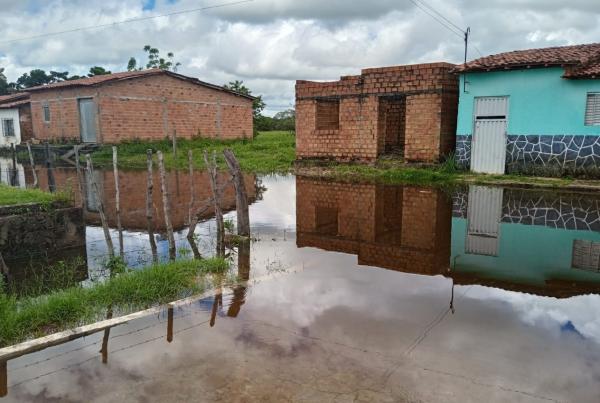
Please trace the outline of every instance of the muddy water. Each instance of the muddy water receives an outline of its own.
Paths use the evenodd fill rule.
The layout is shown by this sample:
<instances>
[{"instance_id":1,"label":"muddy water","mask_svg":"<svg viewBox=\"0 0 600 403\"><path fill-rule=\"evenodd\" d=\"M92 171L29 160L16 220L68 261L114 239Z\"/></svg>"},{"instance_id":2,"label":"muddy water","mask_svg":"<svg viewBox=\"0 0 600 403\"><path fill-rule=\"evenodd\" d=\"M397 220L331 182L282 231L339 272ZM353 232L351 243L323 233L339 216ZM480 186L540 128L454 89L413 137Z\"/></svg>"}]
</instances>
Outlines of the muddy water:
<instances>
[{"instance_id":1,"label":"muddy water","mask_svg":"<svg viewBox=\"0 0 600 403\"><path fill-rule=\"evenodd\" d=\"M167 315L143 318L112 329L108 345L108 363L101 363L102 333L8 361L8 394L3 401L312 401L316 402L373 401L479 402L484 401L553 401L596 402L600 393L600 196L476 187L455 190L450 194L426 188L326 182L310 179L278 176L247 179L257 184L250 211L254 240L249 252L236 255L239 273L254 280L246 287L223 289L223 295L194 302L175 311L173 342L167 343ZM141 228L126 228L126 250L140 249L140 260L147 259L147 234ZM211 220L209 215L199 230L203 254L211 254ZM103 255L101 241L87 247L87 262ZM103 238L98 227L89 225L85 235L89 244ZM185 195L177 208L188 210ZM167 255L165 242L161 241L163 257ZM183 248L184 230L178 238Z\"/></svg>"}]
</instances>

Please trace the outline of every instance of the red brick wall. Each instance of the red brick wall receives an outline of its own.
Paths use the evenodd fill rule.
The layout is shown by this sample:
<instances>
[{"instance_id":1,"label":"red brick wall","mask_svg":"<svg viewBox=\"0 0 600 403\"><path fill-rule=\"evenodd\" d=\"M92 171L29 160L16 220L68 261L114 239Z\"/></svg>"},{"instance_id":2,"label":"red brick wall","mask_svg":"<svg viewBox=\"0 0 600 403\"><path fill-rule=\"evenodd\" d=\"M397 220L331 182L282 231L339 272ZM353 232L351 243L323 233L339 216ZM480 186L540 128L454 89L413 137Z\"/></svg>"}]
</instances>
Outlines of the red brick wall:
<instances>
[{"instance_id":1,"label":"red brick wall","mask_svg":"<svg viewBox=\"0 0 600 403\"><path fill-rule=\"evenodd\" d=\"M441 192L413 187L386 186L370 184L350 184L321 181L298 177L296 193L297 209L297 243L299 247L310 246L332 251L357 254L359 264L376 266L401 271L424 274L439 274L446 273L450 259L451 203ZM337 210L337 234L333 234L329 231L322 231L319 227L319 211L326 210L330 214Z\"/></svg>"},{"instance_id":2,"label":"red brick wall","mask_svg":"<svg viewBox=\"0 0 600 403\"><path fill-rule=\"evenodd\" d=\"M147 175L144 170L138 171L121 171L119 175L121 216L123 228L127 230L145 230L147 226L146 211L146 183ZM179 230L188 225L188 218L190 195L190 175L185 172L170 171L167 175L167 184L170 195L172 211L171 218L174 229ZM116 216L114 176L113 171L97 171L96 179L103 195L102 200L104 204L108 222L110 227L116 228L117 224ZM78 205L82 201L78 189L76 171L72 169L56 168L54 171L55 181L58 189L65 189L72 192ZM208 175L204 172L196 171L194 175L195 203L197 209L212 195ZM166 227L163 211L162 198L158 173L154 173L153 203L154 209L154 220L157 231L165 231ZM226 212L236 208L234 187L231 185L224 188L221 205ZM255 175L244 174L244 178L249 201L253 202L256 198ZM100 225L101 221L98 213L84 208L86 222ZM41 189L48 190L48 178L46 169L38 169L37 173ZM215 216L212 207L202 213L202 218L209 218ZM229 174L222 174L219 178L220 184L229 179ZM27 178L29 184L33 178Z\"/></svg>"},{"instance_id":3,"label":"red brick wall","mask_svg":"<svg viewBox=\"0 0 600 403\"><path fill-rule=\"evenodd\" d=\"M52 89L33 92L31 96L33 125L35 137L41 140L54 140L63 138L78 141L80 137L78 104L77 99L83 97L92 97L95 101L98 109L96 126L99 142L117 143L125 139L159 140L171 135L175 130L179 138L189 138L196 136L227 139L253 137L252 103L249 99L195 84L166 75L152 75L128 80L110 82L91 88ZM51 119L50 123L43 123L42 106L47 103L50 107Z\"/></svg>"},{"instance_id":4,"label":"red brick wall","mask_svg":"<svg viewBox=\"0 0 600 403\"><path fill-rule=\"evenodd\" d=\"M24 142L31 140L33 137L33 130L32 123L31 108L30 104L27 104L19 106L19 120L21 136L21 141Z\"/></svg>"},{"instance_id":5,"label":"red brick wall","mask_svg":"<svg viewBox=\"0 0 600 403\"><path fill-rule=\"evenodd\" d=\"M449 72L454 66L447 63L426 64L369 69L363 70L361 76L350 76L334 82L324 82L296 81L296 158L325 158L339 160L350 160L373 161L386 150L387 125L396 124L388 120L388 102L378 102L383 97L406 97L406 112L403 118L405 125L405 134L397 137L405 139L405 159L412 161L437 162L453 143L458 93L458 78ZM318 99L340 99L340 126L338 130L318 130L316 112ZM389 137L388 146L393 141Z\"/></svg>"}]
</instances>

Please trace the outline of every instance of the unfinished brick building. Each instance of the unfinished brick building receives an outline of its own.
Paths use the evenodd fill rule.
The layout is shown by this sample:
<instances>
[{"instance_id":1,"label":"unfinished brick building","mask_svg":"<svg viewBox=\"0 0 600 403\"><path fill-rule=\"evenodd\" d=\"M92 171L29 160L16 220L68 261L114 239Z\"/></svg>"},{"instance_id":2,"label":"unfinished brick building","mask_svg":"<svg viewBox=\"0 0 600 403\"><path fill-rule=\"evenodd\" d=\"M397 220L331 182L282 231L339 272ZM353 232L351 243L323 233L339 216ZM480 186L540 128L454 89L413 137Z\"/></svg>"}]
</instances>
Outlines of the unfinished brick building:
<instances>
[{"instance_id":1,"label":"unfinished brick building","mask_svg":"<svg viewBox=\"0 0 600 403\"><path fill-rule=\"evenodd\" d=\"M458 98L458 78L449 71L456 66L448 62L365 69L357 76L346 76L335 82L296 81L296 155L298 159L319 158L346 161L372 161L387 153L395 153L403 156L406 161L436 162L454 149Z\"/></svg>"},{"instance_id":2,"label":"unfinished brick building","mask_svg":"<svg viewBox=\"0 0 600 403\"><path fill-rule=\"evenodd\" d=\"M124 72L66 81L29 88L34 138L44 141L71 141L93 143L118 143L124 140L158 140L172 136L175 131L179 138L203 137L221 139L252 138L253 130L252 97L173 72L156 69Z\"/></svg>"},{"instance_id":3,"label":"unfinished brick building","mask_svg":"<svg viewBox=\"0 0 600 403\"><path fill-rule=\"evenodd\" d=\"M413 187L384 186L373 184L353 184L328 182L298 177L296 183L297 247L311 247L358 255L358 264L376 266L399 271L429 275L446 274L450 260L451 202L440 192Z\"/></svg>"}]
</instances>

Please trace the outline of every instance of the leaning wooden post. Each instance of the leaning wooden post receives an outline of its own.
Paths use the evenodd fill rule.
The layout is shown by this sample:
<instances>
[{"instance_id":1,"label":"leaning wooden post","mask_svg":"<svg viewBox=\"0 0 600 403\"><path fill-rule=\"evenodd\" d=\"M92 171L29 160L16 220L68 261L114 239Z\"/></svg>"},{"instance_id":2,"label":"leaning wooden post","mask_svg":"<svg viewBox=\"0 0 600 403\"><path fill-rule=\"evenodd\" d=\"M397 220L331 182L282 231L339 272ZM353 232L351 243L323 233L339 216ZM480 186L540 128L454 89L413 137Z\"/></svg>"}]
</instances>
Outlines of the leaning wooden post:
<instances>
[{"instance_id":1,"label":"leaning wooden post","mask_svg":"<svg viewBox=\"0 0 600 403\"><path fill-rule=\"evenodd\" d=\"M49 144L47 141L45 144L45 155L46 163L45 161L47 171L48 181L49 191L53 193L56 189L52 165L50 154L50 149Z\"/></svg>"},{"instance_id":2,"label":"leaning wooden post","mask_svg":"<svg viewBox=\"0 0 600 403\"><path fill-rule=\"evenodd\" d=\"M147 183L146 206L147 229L149 237L153 259L154 263L158 262L157 246L154 237L153 207L153 169L152 150L148 148L147 153Z\"/></svg>"},{"instance_id":3,"label":"leaning wooden post","mask_svg":"<svg viewBox=\"0 0 600 403\"><path fill-rule=\"evenodd\" d=\"M211 188L213 195L213 202L217 231L217 252L219 256L224 256L224 227L223 216L220 204L220 193L217 184L217 177L216 154L214 151L212 161L209 161L208 154L205 149L204 154L204 159L209 175Z\"/></svg>"},{"instance_id":4,"label":"leaning wooden post","mask_svg":"<svg viewBox=\"0 0 600 403\"><path fill-rule=\"evenodd\" d=\"M177 158L177 138L176 131L174 128L173 132L172 141L173 159L176 164Z\"/></svg>"},{"instance_id":5,"label":"leaning wooden post","mask_svg":"<svg viewBox=\"0 0 600 403\"><path fill-rule=\"evenodd\" d=\"M250 226L247 194L241 169L239 164L232 150L227 149L223 152L232 177L236 193L237 228L238 235L249 237L250 235Z\"/></svg>"},{"instance_id":6,"label":"leaning wooden post","mask_svg":"<svg viewBox=\"0 0 600 403\"><path fill-rule=\"evenodd\" d=\"M123 235L121 221L120 208L120 196L119 183L118 164L117 147L113 145L112 149L113 153L113 169L115 185L115 201L117 224L119 240L119 254L122 259L124 255Z\"/></svg>"},{"instance_id":7,"label":"leaning wooden post","mask_svg":"<svg viewBox=\"0 0 600 403\"><path fill-rule=\"evenodd\" d=\"M88 177L91 183L92 189L96 195L98 202L97 208L100 216L103 229L104 235L107 245L109 256L111 259L114 258L114 252L112 240L110 236L109 229L105 213L104 206L99 189L94 177L92 163L90 155L86 153L87 171Z\"/></svg>"},{"instance_id":8,"label":"leaning wooden post","mask_svg":"<svg viewBox=\"0 0 600 403\"><path fill-rule=\"evenodd\" d=\"M85 206L86 195L84 191L84 179L82 174L81 171L80 156L79 151L80 146L78 145L74 145L74 150L76 166L76 170L79 190L81 201L81 207Z\"/></svg>"},{"instance_id":9,"label":"leaning wooden post","mask_svg":"<svg viewBox=\"0 0 600 403\"><path fill-rule=\"evenodd\" d=\"M171 216L171 208L170 204L166 174L164 163L164 158L162 152L158 151L157 153L159 165L159 169L161 184L161 188L163 205L163 209L165 218L165 222L167 231L167 235L169 246L169 255L171 260L174 260L176 256L176 250L173 229L170 216Z\"/></svg>"},{"instance_id":10,"label":"leaning wooden post","mask_svg":"<svg viewBox=\"0 0 600 403\"><path fill-rule=\"evenodd\" d=\"M34 188L38 188L39 184L38 183L37 172L36 172L34 159L31 148L31 144L28 140L26 143L28 151L30 163L32 171L33 179L33 186Z\"/></svg>"}]
</instances>

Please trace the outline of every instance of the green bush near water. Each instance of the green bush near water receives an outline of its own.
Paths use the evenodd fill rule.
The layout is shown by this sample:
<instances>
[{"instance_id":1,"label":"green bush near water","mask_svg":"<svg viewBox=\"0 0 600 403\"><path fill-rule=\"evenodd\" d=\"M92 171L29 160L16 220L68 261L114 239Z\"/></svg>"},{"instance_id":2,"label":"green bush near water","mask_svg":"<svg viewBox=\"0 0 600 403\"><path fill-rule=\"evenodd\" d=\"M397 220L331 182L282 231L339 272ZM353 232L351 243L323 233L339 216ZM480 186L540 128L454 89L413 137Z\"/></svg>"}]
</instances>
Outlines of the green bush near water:
<instances>
[{"instance_id":1,"label":"green bush near water","mask_svg":"<svg viewBox=\"0 0 600 403\"><path fill-rule=\"evenodd\" d=\"M179 261L156 265L140 270L126 272L88 288L76 286L44 295L18 298L7 293L0 276L0 347L17 343L32 337L36 337L102 319L110 305L115 312L123 313L155 305L167 303L177 299L203 291L204 286L200 279L203 274L227 271L228 265L222 258Z\"/></svg>"},{"instance_id":2,"label":"green bush near water","mask_svg":"<svg viewBox=\"0 0 600 403\"><path fill-rule=\"evenodd\" d=\"M172 139L166 139L154 142L132 141L122 143L118 145L118 152L119 166L126 168L146 168L146 149L151 149L155 152L161 150L164 154L166 168L173 168L188 169L188 150L193 150L195 167L199 169L204 168L203 150L216 151L220 167L226 168L221 152L227 147L233 150L243 170L247 172L263 173L284 172L289 172L292 168L295 157L295 136L289 132L279 131L259 133L254 139L242 140L216 140L199 137L192 139L177 139L177 158L173 158ZM102 165L112 163L112 146L104 146L93 154L94 163Z\"/></svg>"}]
</instances>

